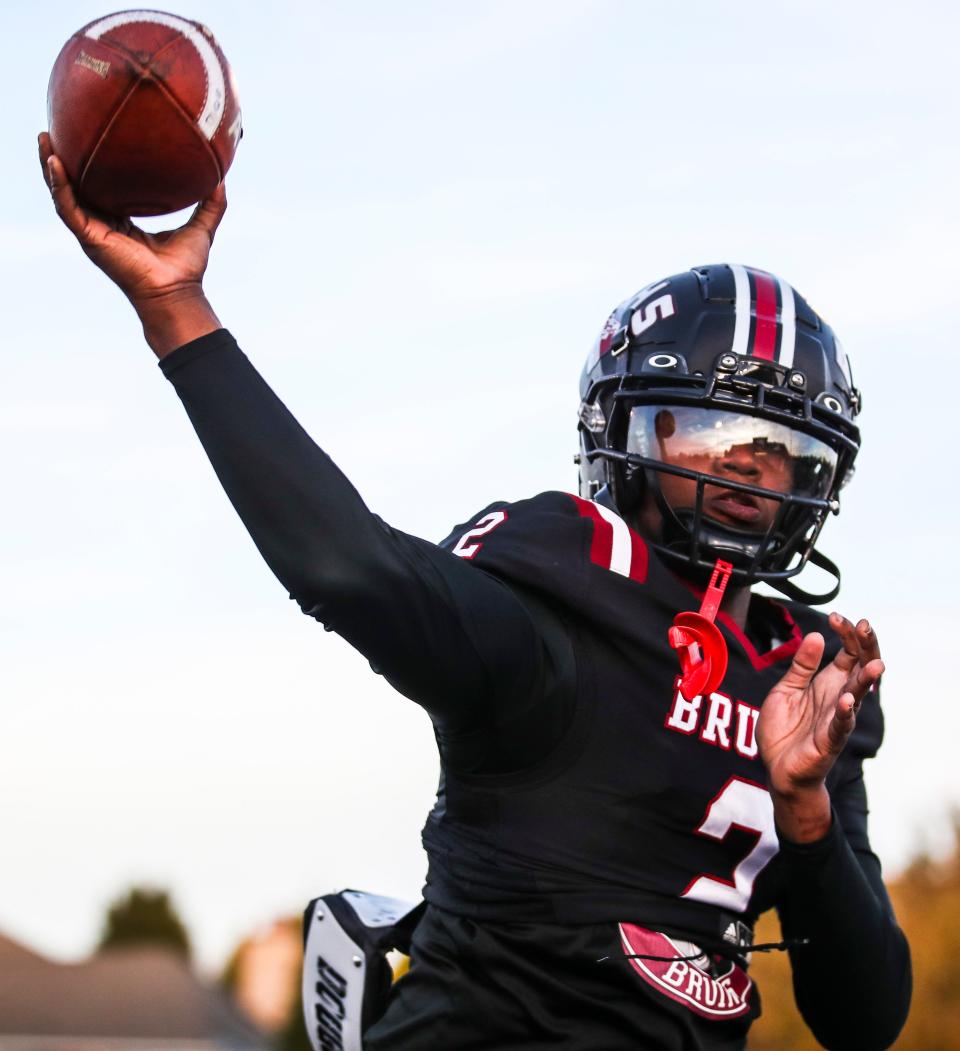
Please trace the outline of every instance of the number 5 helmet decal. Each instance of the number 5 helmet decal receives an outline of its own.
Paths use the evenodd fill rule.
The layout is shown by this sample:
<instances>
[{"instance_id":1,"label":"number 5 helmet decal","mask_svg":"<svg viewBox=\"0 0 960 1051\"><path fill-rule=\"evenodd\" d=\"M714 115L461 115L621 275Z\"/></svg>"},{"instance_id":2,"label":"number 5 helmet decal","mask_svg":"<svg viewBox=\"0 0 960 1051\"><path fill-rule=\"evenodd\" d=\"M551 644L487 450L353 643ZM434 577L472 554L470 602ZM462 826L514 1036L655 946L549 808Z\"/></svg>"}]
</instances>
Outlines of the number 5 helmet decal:
<instances>
[{"instance_id":1,"label":"number 5 helmet decal","mask_svg":"<svg viewBox=\"0 0 960 1051\"><path fill-rule=\"evenodd\" d=\"M580 385L580 495L610 505L624 516L642 519L653 545L670 564L697 577L708 575L718 557L733 563L733 577L741 582L767 581L791 596L810 602L829 601L839 590L839 572L814 546L828 514L839 510L839 490L851 474L861 439L855 422L861 403L846 356L832 330L787 282L763 271L736 265L702 266L647 286L612 312L589 354ZM790 580L810 561L836 576L836 586L826 595L807 595Z\"/></svg>"}]
</instances>

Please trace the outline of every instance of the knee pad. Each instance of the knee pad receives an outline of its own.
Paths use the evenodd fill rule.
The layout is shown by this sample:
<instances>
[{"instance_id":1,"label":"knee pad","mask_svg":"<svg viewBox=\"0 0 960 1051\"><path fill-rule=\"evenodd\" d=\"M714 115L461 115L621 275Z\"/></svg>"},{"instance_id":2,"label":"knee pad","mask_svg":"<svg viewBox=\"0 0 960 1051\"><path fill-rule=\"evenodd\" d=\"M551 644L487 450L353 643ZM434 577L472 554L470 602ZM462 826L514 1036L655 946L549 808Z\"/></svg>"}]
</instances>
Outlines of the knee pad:
<instances>
[{"instance_id":1,"label":"knee pad","mask_svg":"<svg viewBox=\"0 0 960 1051\"><path fill-rule=\"evenodd\" d=\"M304 959L302 981L302 1000L306 1029L314 1051L361 1051L363 1032L383 1014L394 975L386 954L392 950L409 953L410 938L425 906L354 890L345 890L316 898L310 902L304 913Z\"/></svg>"}]
</instances>

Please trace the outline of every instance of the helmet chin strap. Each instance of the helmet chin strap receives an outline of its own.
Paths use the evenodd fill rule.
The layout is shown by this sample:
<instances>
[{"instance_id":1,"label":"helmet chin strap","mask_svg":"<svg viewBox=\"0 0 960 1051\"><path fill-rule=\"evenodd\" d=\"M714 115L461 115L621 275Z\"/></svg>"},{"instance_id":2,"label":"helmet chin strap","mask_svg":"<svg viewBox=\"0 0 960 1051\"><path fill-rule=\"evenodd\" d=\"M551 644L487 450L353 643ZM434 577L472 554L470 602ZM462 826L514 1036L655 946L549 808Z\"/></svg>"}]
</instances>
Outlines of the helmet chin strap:
<instances>
[{"instance_id":1,"label":"helmet chin strap","mask_svg":"<svg viewBox=\"0 0 960 1051\"><path fill-rule=\"evenodd\" d=\"M833 561L815 549L809 555L808 562L825 571L835 578L836 583L830 590L822 594L814 594L804 591L790 580L771 582L771 585L791 599L810 605L820 605L831 601L839 594L841 577L839 569Z\"/></svg>"}]
</instances>

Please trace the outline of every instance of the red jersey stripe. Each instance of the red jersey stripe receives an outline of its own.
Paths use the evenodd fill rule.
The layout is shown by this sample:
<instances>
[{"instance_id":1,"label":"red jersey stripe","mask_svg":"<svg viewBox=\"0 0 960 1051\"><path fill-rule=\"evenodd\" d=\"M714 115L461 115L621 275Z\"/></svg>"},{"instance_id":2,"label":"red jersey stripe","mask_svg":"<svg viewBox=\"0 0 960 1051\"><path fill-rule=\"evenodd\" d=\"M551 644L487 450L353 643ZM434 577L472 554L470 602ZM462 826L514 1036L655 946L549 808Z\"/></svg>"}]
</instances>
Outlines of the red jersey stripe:
<instances>
[{"instance_id":1,"label":"red jersey stripe","mask_svg":"<svg viewBox=\"0 0 960 1051\"><path fill-rule=\"evenodd\" d=\"M613 544L613 529L603 518L594 502L577 497L573 497L574 501L581 516L591 519L593 526L590 554L590 561L605 569L609 569L611 564Z\"/></svg>"},{"instance_id":2,"label":"red jersey stripe","mask_svg":"<svg viewBox=\"0 0 960 1051\"><path fill-rule=\"evenodd\" d=\"M632 553L629 577L639 583L645 583L648 570L648 551L646 543L636 532L631 529L630 534Z\"/></svg>"},{"instance_id":3,"label":"red jersey stripe","mask_svg":"<svg viewBox=\"0 0 960 1051\"><path fill-rule=\"evenodd\" d=\"M618 573L640 583L646 582L648 568L648 550L645 542L636 532L629 528L620 516L606 508L601 508L594 502L570 494L580 515L590 520L593 526L590 553L590 562L607 570Z\"/></svg>"}]
</instances>

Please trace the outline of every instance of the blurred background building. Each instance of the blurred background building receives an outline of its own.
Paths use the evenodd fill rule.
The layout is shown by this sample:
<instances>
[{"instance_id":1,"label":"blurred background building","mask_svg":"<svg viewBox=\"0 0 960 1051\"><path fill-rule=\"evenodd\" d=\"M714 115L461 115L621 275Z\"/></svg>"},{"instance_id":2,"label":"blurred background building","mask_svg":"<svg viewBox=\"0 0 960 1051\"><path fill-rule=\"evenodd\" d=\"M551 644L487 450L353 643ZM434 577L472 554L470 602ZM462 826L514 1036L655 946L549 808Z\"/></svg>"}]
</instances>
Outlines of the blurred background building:
<instances>
[{"instance_id":1,"label":"blurred background building","mask_svg":"<svg viewBox=\"0 0 960 1051\"><path fill-rule=\"evenodd\" d=\"M50 961L0 934L0 1050L7 1051L79 1051L83 1049L138 1049L156 1051L264 1051L271 1046L268 1037L242 1012L223 989L198 977L184 958L169 947L155 946L104 949L82 962L67 964Z\"/></svg>"}]
</instances>

